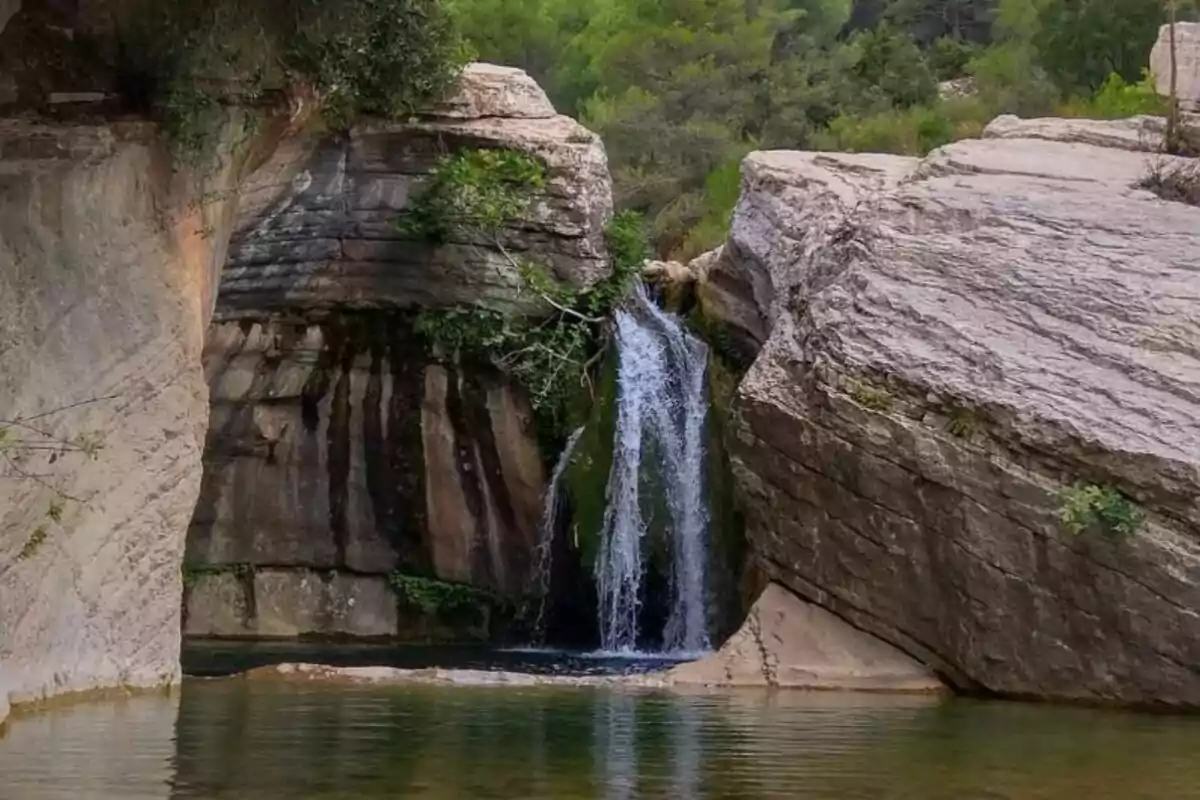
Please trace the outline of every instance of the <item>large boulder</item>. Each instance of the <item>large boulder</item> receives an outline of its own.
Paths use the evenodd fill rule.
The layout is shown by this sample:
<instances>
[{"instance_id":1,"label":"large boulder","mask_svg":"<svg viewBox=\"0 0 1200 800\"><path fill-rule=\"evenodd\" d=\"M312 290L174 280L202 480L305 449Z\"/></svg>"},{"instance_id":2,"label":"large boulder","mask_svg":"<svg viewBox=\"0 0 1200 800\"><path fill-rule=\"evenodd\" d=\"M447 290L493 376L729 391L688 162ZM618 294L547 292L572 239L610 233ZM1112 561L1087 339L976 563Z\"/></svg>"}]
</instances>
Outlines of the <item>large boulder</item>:
<instances>
[{"instance_id":1,"label":"large boulder","mask_svg":"<svg viewBox=\"0 0 1200 800\"><path fill-rule=\"evenodd\" d=\"M980 139L952 144L923 158L762 151L745 159L741 199L717 269L751 277L742 283L770 286L761 310L770 334L738 393L732 452L754 557L773 579L935 668L959 686L1013 695L1137 704L1200 705L1200 240L1200 208L1161 200L1138 185L1156 161L1119 122L1102 137L1104 123L1088 123L1090 144L1079 141L1077 123L1003 119ZM1061 518L1065 489L1078 483L1120 491L1144 521L1132 535L1070 531Z\"/></svg>"},{"instance_id":2,"label":"large boulder","mask_svg":"<svg viewBox=\"0 0 1200 800\"><path fill-rule=\"evenodd\" d=\"M1200 22L1182 22L1175 25L1176 90L1181 106L1184 110L1200 112ZM1155 79L1159 93L1165 96L1170 94L1171 59L1170 38L1170 25L1163 25L1150 55L1150 67Z\"/></svg>"},{"instance_id":3,"label":"large boulder","mask_svg":"<svg viewBox=\"0 0 1200 800\"><path fill-rule=\"evenodd\" d=\"M521 286L514 260L530 259L547 266L555 277L574 286L588 286L609 273L603 230L612 212L611 183L600 139L568 117L557 115L542 91L523 71L474 63L466 69L460 94L429 114L408 122L362 124L340 137L316 136L292 139L241 188L240 213L220 291L220 318L252 318L285 310L404 308L482 302L502 306L516 304ZM539 157L547 167L548 183L532 200L528 214L502 231L498 242L464 236L436 247L404 237L396 225L429 171L446 155L467 148L515 149Z\"/></svg>"},{"instance_id":4,"label":"large boulder","mask_svg":"<svg viewBox=\"0 0 1200 800\"><path fill-rule=\"evenodd\" d=\"M666 685L683 686L781 688L817 690L936 693L946 688L929 669L901 651L853 627L819 606L803 601L778 584L770 583L753 605L742 627L714 654L669 670L661 679Z\"/></svg>"}]
</instances>

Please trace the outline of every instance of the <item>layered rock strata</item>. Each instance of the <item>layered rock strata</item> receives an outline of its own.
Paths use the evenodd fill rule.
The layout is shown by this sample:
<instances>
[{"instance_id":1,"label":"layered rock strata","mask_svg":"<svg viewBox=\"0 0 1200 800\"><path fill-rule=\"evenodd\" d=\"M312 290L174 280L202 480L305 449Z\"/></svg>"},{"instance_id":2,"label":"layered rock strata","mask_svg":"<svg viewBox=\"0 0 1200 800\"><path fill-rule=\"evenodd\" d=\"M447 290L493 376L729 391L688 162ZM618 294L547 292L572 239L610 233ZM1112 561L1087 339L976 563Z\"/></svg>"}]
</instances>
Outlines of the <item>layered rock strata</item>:
<instances>
[{"instance_id":1,"label":"layered rock strata","mask_svg":"<svg viewBox=\"0 0 1200 800\"><path fill-rule=\"evenodd\" d=\"M1200 705L1200 308L1200 208L1160 199L1139 186L1151 171L1175 164L1142 150L1154 121L1091 123L1001 118L978 140L950 144L922 160L889 156L773 152L753 153L743 165L743 190L728 242L706 273L741 276L741 307L754 308L769 330L756 361L739 388L732 451L754 557L770 575L793 591L930 665L958 686L1012 695L1153 705ZM1094 530L1072 533L1063 523L1066 487L1092 485L1120 493L1143 522L1131 536Z\"/></svg>"},{"instance_id":2,"label":"layered rock strata","mask_svg":"<svg viewBox=\"0 0 1200 800\"><path fill-rule=\"evenodd\" d=\"M394 571L472 587L513 601L529 590L544 473L528 401L493 368L432 356L413 328L417 311L468 303L511 309L529 306L531 293L521 291L516 261L536 261L570 286L588 286L609 273L602 229L611 215L611 191L603 148L594 135L554 111L542 90L520 70L472 64L459 94L416 122L357 126L346 137L291 139L242 186L238 219L204 356L213 402L203 490L188 540L187 569L196 573L187 597L188 634L252 636L331 634L414 637L453 633L396 606L396 595L378 589ZM528 212L493 239L464 237L434 246L402 236L397 224L432 167L461 148L514 149L538 157L547 165L547 184L532 197ZM475 623L463 635L487 634ZM235 581L233 571L255 576Z\"/></svg>"}]
</instances>

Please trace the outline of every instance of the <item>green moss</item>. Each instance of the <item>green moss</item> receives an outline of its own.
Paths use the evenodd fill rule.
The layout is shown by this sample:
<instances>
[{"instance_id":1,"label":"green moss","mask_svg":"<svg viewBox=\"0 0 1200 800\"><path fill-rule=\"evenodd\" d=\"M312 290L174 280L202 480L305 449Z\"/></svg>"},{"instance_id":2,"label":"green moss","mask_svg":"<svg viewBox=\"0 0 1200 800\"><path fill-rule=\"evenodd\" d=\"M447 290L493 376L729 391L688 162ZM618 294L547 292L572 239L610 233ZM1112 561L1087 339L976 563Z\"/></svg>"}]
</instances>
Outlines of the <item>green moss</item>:
<instances>
[{"instance_id":1,"label":"green moss","mask_svg":"<svg viewBox=\"0 0 1200 800\"><path fill-rule=\"evenodd\" d=\"M501 614L512 617L514 605L489 592L467 584L445 581L434 578L394 571L388 577L388 583L402 603L442 622L462 626L487 625L494 615Z\"/></svg>"},{"instance_id":2,"label":"green moss","mask_svg":"<svg viewBox=\"0 0 1200 800\"><path fill-rule=\"evenodd\" d=\"M1144 521L1144 513L1126 497L1113 487L1079 483L1061 492L1062 505L1059 510L1059 519L1067 531L1075 535L1091 532L1098 532L1111 538L1126 538L1136 533Z\"/></svg>"},{"instance_id":3,"label":"green moss","mask_svg":"<svg viewBox=\"0 0 1200 800\"><path fill-rule=\"evenodd\" d=\"M578 553L582 562L590 569L597 555L607 506L607 486L613 459L613 445L616 429L618 406L618 370L615 356L611 355L605 361L597 386L591 412L565 475L566 488L572 513L570 532L572 550Z\"/></svg>"},{"instance_id":4,"label":"green moss","mask_svg":"<svg viewBox=\"0 0 1200 800\"><path fill-rule=\"evenodd\" d=\"M709 409L707 435L707 475L711 520L711 582L715 604L712 615L716 627L715 634L719 641L734 631L744 618L745 610L740 585L748 549L744 519L737 496L726 445L730 431L730 415L739 378L722 359L712 352L708 364Z\"/></svg>"},{"instance_id":5,"label":"green moss","mask_svg":"<svg viewBox=\"0 0 1200 800\"><path fill-rule=\"evenodd\" d=\"M201 581L205 576L214 575L230 574L242 580L252 579L255 573L255 567L249 563L199 565L184 563L181 568L183 586L186 593Z\"/></svg>"}]
</instances>

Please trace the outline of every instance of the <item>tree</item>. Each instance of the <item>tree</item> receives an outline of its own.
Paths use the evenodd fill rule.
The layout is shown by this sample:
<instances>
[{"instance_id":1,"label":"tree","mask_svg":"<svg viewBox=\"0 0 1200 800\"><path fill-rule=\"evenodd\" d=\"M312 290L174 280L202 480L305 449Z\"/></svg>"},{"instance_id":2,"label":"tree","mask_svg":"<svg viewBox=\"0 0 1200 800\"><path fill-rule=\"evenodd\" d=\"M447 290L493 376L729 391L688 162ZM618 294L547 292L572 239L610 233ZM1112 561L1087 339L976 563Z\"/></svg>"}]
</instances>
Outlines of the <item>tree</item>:
<instances>
[{"instance_id":1,"label":"tree","mask_svg":"<svg viewBox=\"0 0 1200 800\"><path fill-rule=\"evenodd\" d=\"M1096 91L1104 84L1110 74L1115 73L1131 84L1138 81L1164 17L1162 0L1035 0L1037 26L1032 38L1040 63L1063 91Z\"/></svg>"}]
</instances>

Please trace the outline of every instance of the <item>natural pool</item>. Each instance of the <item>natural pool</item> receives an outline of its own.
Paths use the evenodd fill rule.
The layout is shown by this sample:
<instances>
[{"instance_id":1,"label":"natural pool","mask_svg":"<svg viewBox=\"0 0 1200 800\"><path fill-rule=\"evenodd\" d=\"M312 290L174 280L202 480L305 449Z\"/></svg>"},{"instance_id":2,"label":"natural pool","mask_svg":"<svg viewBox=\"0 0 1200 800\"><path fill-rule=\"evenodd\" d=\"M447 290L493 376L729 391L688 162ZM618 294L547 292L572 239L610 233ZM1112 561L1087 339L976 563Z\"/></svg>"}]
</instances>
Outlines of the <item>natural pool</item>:
<instances>
[{"instance_id":1,"label":"natural pool","mask_svg":"<svg viewBox=\"0 0 1200 800\"><path fill-rule=\"evenodd\" d=\"M233 800L305 800L341 798L903 798L937 799L1047 798L1077 800L1200 797L1200 719L980 701L811 693L738 692L686 694L555 688L355 688L233 680L188 679L175 697L154 696L63 708L16 719L0 745L0 796L7 800L114 800L218 798Z\"/></svg>"}]
</instances>

